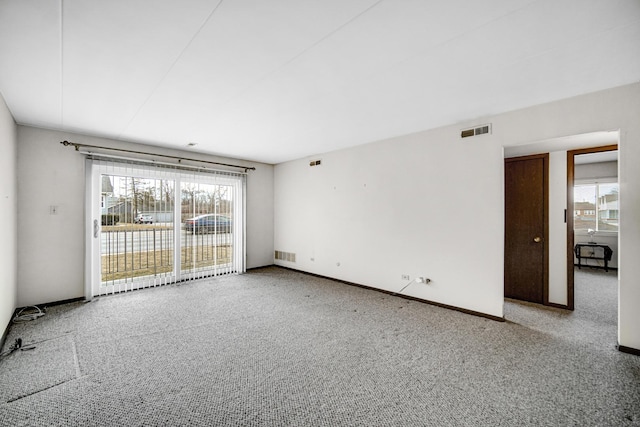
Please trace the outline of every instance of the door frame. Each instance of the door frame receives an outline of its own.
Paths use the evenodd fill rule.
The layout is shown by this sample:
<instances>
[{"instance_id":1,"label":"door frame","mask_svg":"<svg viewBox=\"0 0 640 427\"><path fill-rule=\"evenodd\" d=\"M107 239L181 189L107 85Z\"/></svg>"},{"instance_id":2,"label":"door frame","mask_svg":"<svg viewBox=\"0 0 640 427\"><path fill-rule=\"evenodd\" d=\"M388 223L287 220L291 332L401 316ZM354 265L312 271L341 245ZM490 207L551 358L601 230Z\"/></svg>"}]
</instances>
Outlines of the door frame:
<instances>
[{"instance_id":1,"label":"door frame","mask_svg":"<svg viewBox=\"0 0 640 427\"><path fill-rule=\"evenodd\" d=\"M566 214L567 236L567 309L571 310L575 310L574 301L574 247L575 243L574 228L574 199L573 188L575 184L575 161L574 157L577 155L618 150L618 144L572 150L567 150L567 203Z\"/></svg>"},{"instance_id":2,"label":"door frame","mask_svg":"<svg viewBox=\"0 0 640 427\"><path fill-rule=\"evenodd\" d=\"M549 301L549 220L549 160L550 156L549 153L542 153L530 155L505 158L503 162L539 159L543 159L543 222L544 220L543 229L543 298L542 305L552 305ZM505 198L506 196L506 182L505 184ZM505 204L505 217L506 215L506 202ZM503 285L503 295L504 293L504 283ZM503 280L505 275L503 271ZM506 253L504 255L506 258Z\"/></svg>"}]
</instances>

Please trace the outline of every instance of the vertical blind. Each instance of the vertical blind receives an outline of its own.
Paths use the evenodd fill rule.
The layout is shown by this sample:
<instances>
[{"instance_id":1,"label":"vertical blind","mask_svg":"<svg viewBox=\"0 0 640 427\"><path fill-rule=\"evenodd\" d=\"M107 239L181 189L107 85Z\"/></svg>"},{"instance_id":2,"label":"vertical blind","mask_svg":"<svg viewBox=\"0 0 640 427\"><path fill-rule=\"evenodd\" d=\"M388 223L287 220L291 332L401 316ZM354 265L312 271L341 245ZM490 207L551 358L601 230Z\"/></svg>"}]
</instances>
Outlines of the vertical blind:
<instances>
[{"instance_id":1,"label":"vertical blind","mask_svg":"<svg viewBox=\"0 0 640 427\"><path fill-rule=\"evenodd\" d=\"M180 166L158 165L89 156L93 204L91 219L95 227L88 226L94 254L89 268L100 270L91 274L91 296L102 295L225 274L245 272L244 192L246 183L246 174L229 171L218 171L207 169L190 169Z\"/></svg>"}]
</instances>

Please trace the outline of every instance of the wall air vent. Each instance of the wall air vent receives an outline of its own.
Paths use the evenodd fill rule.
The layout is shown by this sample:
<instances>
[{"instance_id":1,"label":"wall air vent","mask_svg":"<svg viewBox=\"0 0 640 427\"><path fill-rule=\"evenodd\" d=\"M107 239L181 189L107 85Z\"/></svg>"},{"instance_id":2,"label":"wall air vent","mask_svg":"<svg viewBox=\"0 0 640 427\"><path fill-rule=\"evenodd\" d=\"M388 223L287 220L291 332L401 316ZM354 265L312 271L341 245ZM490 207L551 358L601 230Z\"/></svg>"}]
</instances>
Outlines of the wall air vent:
<instances>
[{"instance_id":1,"label":"wall air vent","mask_svg":"<svg viewBox=\"0 0 640 427\"><path fill-rule=\"evenodd\" d=\"M313 160L315 161L310 161L310 165L311 167L316 166L322 165L321 164L321 160Z\"/></svg>"},{"instance_id":2,"label":"wall air vent","mask_svg":"<svg viewBox=\"0 0 640 427\"><path fill-rule=\"evenodd\" d=\"M294 253L290 253L276 250L275 253L275 259L295 263L296 261L296 254Z\"/></svg>"},{"instance_id":3,"label":"wall air vent","mask_svg":"<svg viewBox=\"0 0 640 427\"><path fill-rule=\"evenodd\" d=\"M488 134L491 133L491 126L492 125L488 124L487 125L483 125L478 127L467 129L461 131L461 138L465 138L484 134Z\"/></svg>"}]
</instances>

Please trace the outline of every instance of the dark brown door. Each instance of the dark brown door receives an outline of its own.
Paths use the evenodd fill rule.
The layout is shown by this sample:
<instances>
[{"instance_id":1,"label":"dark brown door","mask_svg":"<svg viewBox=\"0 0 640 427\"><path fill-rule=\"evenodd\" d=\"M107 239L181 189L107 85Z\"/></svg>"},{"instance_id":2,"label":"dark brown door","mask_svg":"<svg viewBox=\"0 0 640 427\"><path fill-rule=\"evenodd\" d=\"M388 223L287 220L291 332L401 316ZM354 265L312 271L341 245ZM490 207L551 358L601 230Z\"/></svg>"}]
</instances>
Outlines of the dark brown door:
<instances>
[{"instance_id":1,"label":"dark brown door","mask_svg":"<svg viewBox=\"0 0 640 427\"><path fill-rule=\"evenodd\" d=\"M548 214L548 154L505 159L505 297L537 303L548 303L548 228L547 224Z\"/></svg>"}]
</instances>

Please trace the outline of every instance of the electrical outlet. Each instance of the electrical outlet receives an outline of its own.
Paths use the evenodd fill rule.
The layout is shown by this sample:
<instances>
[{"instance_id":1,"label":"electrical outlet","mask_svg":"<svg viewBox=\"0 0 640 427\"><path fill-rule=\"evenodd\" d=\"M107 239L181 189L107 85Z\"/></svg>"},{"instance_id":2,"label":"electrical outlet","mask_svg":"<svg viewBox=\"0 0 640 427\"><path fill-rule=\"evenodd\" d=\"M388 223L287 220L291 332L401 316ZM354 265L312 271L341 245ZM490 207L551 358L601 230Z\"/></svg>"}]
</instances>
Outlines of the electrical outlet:
<instances>
[{"instance_id":1,"label":"electrical outlet","mask_svg":"<svg viewBox=\"0 0 640 427\"><path fill-rule=\"evenodd\" d=\"M406 274L402 274L401 277L402 280L410 280L410 276Z\"/></svg>"}]
</instances>

